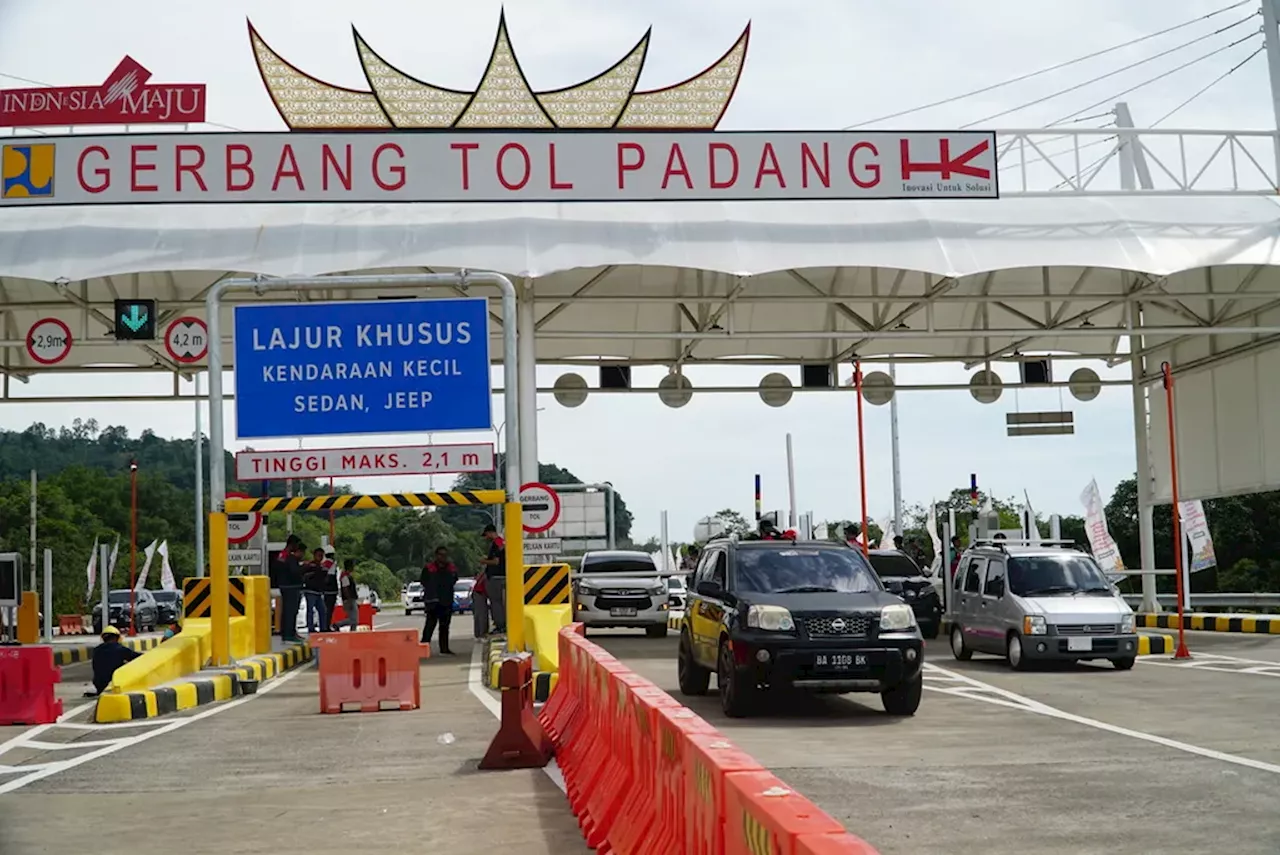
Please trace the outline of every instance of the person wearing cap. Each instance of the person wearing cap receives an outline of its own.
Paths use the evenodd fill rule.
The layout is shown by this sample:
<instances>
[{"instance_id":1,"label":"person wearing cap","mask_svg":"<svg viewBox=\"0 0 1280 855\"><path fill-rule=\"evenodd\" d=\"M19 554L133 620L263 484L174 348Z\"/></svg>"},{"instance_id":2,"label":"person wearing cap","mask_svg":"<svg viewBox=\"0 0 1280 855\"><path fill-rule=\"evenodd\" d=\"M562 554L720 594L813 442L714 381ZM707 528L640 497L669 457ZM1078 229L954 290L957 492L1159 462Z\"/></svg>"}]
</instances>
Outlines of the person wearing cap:
<instances>
[{"instance_id":1,"label":"person wearing cap","mask_svg":"<svg viewBox=\"0 0 1280 855\"><path fill-rule=\"evenodd\" d=\"M110 685L116 671L123 665L137 658L140 653L125 646L120 642L121 633L114 625L108 625L102 632L102 643L94 648L92 655L93 685L95 690L85 693L86 698L99 695Z\"/></svg>"},{"instance_id":2,"label":"person wearing cap","mask_svg":"<svg viewBox=\"0 0 1280 855\"><path fill-rule=\"evenodd\" d=\"M506 589L505 544L494 525L485 525L483 535L489 542L488 554L480 561L484 565L485 585L491 614L496 632L504 632L506 628L505 594Z\"/></svg>"}]
</instances>

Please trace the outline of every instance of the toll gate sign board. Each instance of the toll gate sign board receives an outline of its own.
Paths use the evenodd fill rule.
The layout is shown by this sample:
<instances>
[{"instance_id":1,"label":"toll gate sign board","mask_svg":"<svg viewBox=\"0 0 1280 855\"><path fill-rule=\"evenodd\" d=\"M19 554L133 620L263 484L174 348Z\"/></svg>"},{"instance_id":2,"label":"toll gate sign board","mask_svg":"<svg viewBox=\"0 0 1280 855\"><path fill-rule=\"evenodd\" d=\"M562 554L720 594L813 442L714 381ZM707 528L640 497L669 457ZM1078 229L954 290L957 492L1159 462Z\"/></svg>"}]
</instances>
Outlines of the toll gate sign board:
<instances>
[{"instance_id":1,"label":"toll gate sign board","mask_svg":"<svg viewBox=\"0 0 1280 855\"><path fill-rule=\"evenodd\" d=\"M239 439L492 430L487 299L460 298L330 303L236 306L234 323L236 426Z\"/></svg>"}]
</instances>

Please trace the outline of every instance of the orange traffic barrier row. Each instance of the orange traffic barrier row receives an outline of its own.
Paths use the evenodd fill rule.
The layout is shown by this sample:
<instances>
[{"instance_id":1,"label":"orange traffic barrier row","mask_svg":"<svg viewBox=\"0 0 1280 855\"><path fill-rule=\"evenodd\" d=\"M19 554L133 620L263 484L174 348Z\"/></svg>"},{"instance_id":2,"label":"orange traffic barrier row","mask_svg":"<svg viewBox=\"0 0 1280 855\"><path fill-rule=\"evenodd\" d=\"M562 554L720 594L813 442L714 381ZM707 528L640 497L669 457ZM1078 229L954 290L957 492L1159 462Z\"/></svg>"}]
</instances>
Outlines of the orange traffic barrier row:
<instances>
[{"instance_id":1,"label":"orange traffic barrier row","mask_svg":"<svg viewBox=\"0 0 1280 855\"><path fill-rule=\"evenodd\" d=\"M319 662L320 706L322 713L361 712L416 709L420 707L419 661L430 654L429 645L419 643L417 630L389 630L354 633L316 633L309 636L310 646L316 650Z\"/></svg>"},{"instance_id":2,"label":"orange traffic barrier row","mask_svg":"<svg viewBox=\"0 0 1280 855\"><path fill-rule=\"evenodd\" d=\"M82 615L58 615L60 635L79 635L88 633Z\"/></svg>"},{"instance_id":3,"label":"orange traffic barrier row","mask_svg":"<svg viewBox=\"0 0 1280 855\"><path fill-rule=\"evenodd\" d=\"M551 741L565 779L568 799L590 849L612 855L878 855L875 850L805 798L789 788L700 717L583 636L581 623L562 629L559 636L560 679L539 717Z\"/></svg>"}]
</instances>

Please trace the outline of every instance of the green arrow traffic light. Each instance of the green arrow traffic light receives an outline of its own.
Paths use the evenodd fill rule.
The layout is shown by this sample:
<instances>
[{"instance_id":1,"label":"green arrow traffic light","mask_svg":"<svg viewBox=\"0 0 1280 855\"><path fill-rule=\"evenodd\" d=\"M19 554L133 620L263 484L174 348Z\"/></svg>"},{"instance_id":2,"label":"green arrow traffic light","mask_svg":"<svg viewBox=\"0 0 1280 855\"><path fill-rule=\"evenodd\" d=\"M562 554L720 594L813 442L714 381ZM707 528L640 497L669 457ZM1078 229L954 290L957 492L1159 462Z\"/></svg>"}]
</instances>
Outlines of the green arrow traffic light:
<instances>
[{"instance_id":1,"label":"green arrow traffic light","mask_svg":"<svg viewBox=\"0 0 1280 855\"><path fill-rule=\"evenodd\" d=\"M156 310L156 300L134 300L124 299L115 301L115 316L114 331L116 340L152 340L156 338L155 320Z\"/></svg>"}]
</instances>

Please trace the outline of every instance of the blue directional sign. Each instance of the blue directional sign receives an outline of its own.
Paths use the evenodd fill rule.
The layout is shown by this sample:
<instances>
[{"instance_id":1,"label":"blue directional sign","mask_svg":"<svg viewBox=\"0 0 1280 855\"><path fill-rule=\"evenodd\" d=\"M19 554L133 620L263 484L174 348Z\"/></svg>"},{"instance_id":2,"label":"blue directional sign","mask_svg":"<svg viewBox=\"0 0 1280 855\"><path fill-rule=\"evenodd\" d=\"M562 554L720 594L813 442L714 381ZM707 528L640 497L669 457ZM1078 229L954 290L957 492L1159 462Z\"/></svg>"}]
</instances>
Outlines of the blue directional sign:
<instances>
[{"instance_id":1,"label":"blue directional sign","mask_svg":"<svg viewBox=\"0 0 1280 855\"><path fill-rule=\"evenodd\" d=\"M236 306L234 352L237 438L244 439L336 435L488 430L492 427L487 301L482 298L466 298L247 306Z\"/></svg>"}]
</instances>

